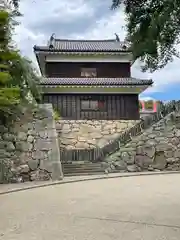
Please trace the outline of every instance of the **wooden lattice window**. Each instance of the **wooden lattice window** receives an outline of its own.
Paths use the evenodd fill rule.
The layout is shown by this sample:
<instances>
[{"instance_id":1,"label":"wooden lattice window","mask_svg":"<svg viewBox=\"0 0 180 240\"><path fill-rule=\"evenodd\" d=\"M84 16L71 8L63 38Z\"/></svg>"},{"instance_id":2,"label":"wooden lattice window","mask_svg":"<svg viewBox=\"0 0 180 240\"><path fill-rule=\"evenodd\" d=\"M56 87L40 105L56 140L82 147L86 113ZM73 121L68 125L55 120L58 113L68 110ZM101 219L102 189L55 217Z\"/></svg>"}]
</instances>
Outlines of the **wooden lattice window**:
<instances>
[{"instance_id":1,"label":"wooden lattice window","mask_svg":"<svg viewBox=\"0 0 180 240\"><path fill-rule=\"evenodd\" d=\"M97 72L96 68L82 68L81 71L81 77L97 77Z\"/></svg>"},{"instance_id":2,"label":"wooden lattice window","mask_svg":"<svg viewBox=\"0 0 180 240\"><path fill-rule=\"evenodd\" d=\"M105 111L105 103L104 101L92 100L81 100L81 110L86 111Z\"/></svg>"}]
</instances>

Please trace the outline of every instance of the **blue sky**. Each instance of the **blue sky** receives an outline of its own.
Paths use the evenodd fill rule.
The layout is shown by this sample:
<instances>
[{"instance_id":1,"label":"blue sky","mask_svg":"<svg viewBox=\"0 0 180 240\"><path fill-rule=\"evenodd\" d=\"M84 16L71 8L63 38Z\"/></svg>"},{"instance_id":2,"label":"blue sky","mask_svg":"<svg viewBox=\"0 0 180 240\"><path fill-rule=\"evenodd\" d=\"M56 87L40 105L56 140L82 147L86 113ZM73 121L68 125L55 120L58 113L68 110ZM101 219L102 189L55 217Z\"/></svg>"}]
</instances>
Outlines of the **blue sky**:
<instances>
[{"instance_id":1,"label":"blue sky","mask_svg":"<svg viewBox=\"0 0 180 240\"><path fill-rule=\"evenodd\" d=\"M46 44L51 34L54 32L58 38L104 39L114 38L114 33L118 33L122 41L126 33L124 28L125 22L125 16L122 8L116 11L110 11L111 0L34 0L21 0L20 10L24 16L20 19L21 23L16 29L16 34L14 35L14 39L21 50L22 53L30 58L36 63L33 51L33 45ZM172 63L168 64L165 68L152 74L148 73L142 73L140 69L140 63L136 62L132 68L132 76L140 78L152 78L154 82L154 85L143 93L140 97L151 97L160 100L180 99L180 59L175 59Z\"/></svg>"},{"instance_id":2,"label":"blue sky","mask_svg":"<svg viewBox=\"0 0 180 240\"><path fill-rule=\"evenodd\" d=\"M173 84L169 86L165 91L161 92L155 92L150 94L146 94L149 96L155 99L160 100L166 101L169 100L179 100L180 98L180 84Z\"/></svg>"}]
</instances>

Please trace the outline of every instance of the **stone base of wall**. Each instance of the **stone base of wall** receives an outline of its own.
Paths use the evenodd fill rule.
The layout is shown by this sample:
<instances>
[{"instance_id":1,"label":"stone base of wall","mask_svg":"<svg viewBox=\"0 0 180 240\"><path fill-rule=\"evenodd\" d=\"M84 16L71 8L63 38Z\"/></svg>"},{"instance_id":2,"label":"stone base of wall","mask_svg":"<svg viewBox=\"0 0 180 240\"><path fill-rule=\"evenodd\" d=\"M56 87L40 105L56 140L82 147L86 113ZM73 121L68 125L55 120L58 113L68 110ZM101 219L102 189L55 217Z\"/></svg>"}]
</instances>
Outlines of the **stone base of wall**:
<instances>
[{"instance_id":1,"label":"stone base of wall","mask_svg":"<svg viewBox=\"0 0 180 240\"><path fill-rule=\"evenodd\" d=\"M113 172L118 171L123 172L130 171L128 172L143 171L150 171L173 170L180 170L180 117L176 115L171 114L164 119L159 122L139 136L134 138L132 141L123 147L118 151L112 155L108 156L103 164L107 172ZM175 123L174 119L178 120Z\"/></svg>"},{"instance_id":2,"label":"stone base of wall","mask_svg":"<svg viewBox=\"0 0 180 240\"><path fill-rule=\"evenodd\" d=\"M57 133L56 132L55 123L53 117L53 112L52 105L48 104L39 105L36 109L29 109L29 107L24 110L24 114L15 123L13 127L8 127L0 126L0 134L1 132L0 141L0 182L7 182L5 181L14 182L48 180L50 179L55 180L62 179L63 176L61 166Z\"/></svg>"},{"instance_id":3,"label":"stone base of wall","mask_svg":"<svg viewBox=\"0 0 180 240\"><path fill-rule=\"evenodd\" d=\"M58 120L60 121L56 121L56 128L59 135L59 143L61 148L70 149L90 149L98 147L102 147L106 145L111 141L117 138L125 131L132 127L140 121L136 121L132 120L133 121L126 120L113 121L103 120L99 121L95 120L73 120L69 121L65 120Z\"/></svg>"}]
</instances>

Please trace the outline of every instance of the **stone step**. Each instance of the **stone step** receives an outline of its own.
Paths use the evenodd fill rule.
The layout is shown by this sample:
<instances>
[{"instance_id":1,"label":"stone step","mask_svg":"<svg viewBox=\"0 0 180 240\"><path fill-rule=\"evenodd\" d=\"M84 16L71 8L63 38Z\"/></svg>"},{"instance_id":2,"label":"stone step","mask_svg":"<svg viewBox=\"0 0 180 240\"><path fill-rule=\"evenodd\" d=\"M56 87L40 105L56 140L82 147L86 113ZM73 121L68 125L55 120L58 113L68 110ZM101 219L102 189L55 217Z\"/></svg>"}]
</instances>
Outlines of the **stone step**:
<instances>
[{"instance_id":1,"label":"stone step","mask_svg":"<svg viewBox=\"0 0 180 240\"><path fill-rule=\"evenodd\" d=\"M104 172L104 170L102 169L92 169L94 170L86 169L81 170L83 169L78 169L70 170L70 171L66 169L63 170L64 174L67 173L91 173Z\"/></svg>"},{"instance_id":2,"label":"stone step","mask_svg":"<svg viewBox=\"0 0 180 240\"><path fill-rule=\"evenodd\" d=\"M87 172L87 171L91 172L96 171L94 172L99 171L104 171L104 168L96 168L92 169L88 168L72 168L74 169L63 168L63 172Z\"/></svg>"},{"instance_id":3,"label":"stone step","mask_svg":"<svg viewBox=\"0 0 180 240\"><path fill-rule=\"evenodd\" d=\"M97 168L93 167L95 168L85 167L81 168L83 167L79 168L69 168L63 167L63 171L66 172L76 172L80 171L78 172L88 171L92 172L93 171L104 171L104 168L102 167L95 167Z\"/></svg>"},{"instance_id":4,"label":"stone step","mask_svg":"<svg viewBox=\"0 0 180 240\"><path fill-rule=\"evenodd\" d=\"M101 164L97 165L91 165L93 166L89 165L82 165L80 166L76 165L74 166L62 165L63 168L70 169L91 169L102 168L103 165Z\"/></svg>"},{"instance_id":5,"label":"stone step","mask_svg":"<svg viewBox=\"0 0 180 240\"><path fill-rule=\"evenodd\" d=\"M63 168L73 169L76 168L80 169L89 168L87 169L91 168L89 169L93 168L91 169L97 168L101 168L102 166L101 162L100 164L62 164Z\"/></svg>"},{"instance_id":6,"label":"stone step","mask_svg":"<svg viewBox=\"0 0 180 240\"><path fill-rule=\"evenodd\" d=\"M97 163L86 162L82 163L72 163L70 164L66 163L62 164L63 172L65 176L70 175L74 176L79 175L92 175L102 173L104 173L104 169L101 163Z\"/></svg>"},{"instance_id":7,"label":"stone step","mask_svg":"<svg viewBox=\"0 0 180 240\"><path fill-rule=\"evenodd\" d=\"M105 175L105 173L103 172L94 172L90 173L84 172L86 173L82 172L80 173L64 173L65 178L66 177L77 176L81 176L96 175Z\"/></svg>"},{"instance_id":8,"label":"stone step","mask_svg":"<svg viewBox=\"0 0 180 240\"><path fill-rule=\"evenodd\" d=\"M62 164L63 167L65 168L72 169L76 168L81 169L87 168L90 169L88 168L92 169L97 168L101 168L102 166L102 164L94 165L77 165L71 166L70 164L70 166Z\"/></svg>"}]
</instances>

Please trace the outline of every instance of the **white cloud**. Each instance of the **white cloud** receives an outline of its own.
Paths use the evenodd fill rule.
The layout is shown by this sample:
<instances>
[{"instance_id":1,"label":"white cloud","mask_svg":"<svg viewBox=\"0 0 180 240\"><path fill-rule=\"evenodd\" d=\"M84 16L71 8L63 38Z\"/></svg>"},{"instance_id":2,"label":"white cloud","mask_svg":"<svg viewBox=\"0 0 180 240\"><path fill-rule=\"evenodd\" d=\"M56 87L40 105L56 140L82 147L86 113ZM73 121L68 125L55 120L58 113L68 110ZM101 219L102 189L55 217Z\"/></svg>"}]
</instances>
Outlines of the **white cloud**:
<instances>
[{"instance_id":1,"label":"white cloud","mask_svg":"<svg viewBox=\"0 0 180 240\"><path fill-rule=\"evenodd\" d=\"M20 2L20 12L24 15L19 19L21 23L17 28L16 26L15 34L13 38L17 44L23 54L28 56L30 58L35 61L33 50L33 45L46 45L49 37L49 33L45 30L51 31L51 29L55 24L58 32L58 28L62 28L62 24L66 22L73 22L78 19L83 17L88 18L93 17L94 10L91 4L89 4L83 0L68 0L70 1L64 0L59 1L57 0L25 0ZM40 26L37 29L36 26Z\"/></svg>"},{"instance_id":2,"label":"white cloud","mask_svg":"<svg viewBox=\"0 0 180 240\"><path fill-rule=\"evenodd\" d=\"M24 0L21 5L20 8L26 20L25 21L27 25L35 26L37 24L45 24L49 21L52 21L52 19L55 19L61 23L69 22L82 17L82 16L88 18L88 17L92 17L94 13L94 10L91 5L87 3L83 0L75 0L77 1L72 0L66 1L68 0L37 0L39 1ZM33 9L35 11L29 11L29 9ZM32 16L33 13L33 18Z\"/></svg>"},{"instance_id":3,"label":"white cloud","mask_svg":"<svg viewBox=\"0 0 180 240\"><path fill-rule=\"evenodd\" d=\"M23 25L19 25L16 29L15 31L15 35L13 36L13 40L18 44L16 44L18 48L21 51L22 55L26 56L35 62L36 62L34 53L33 52L33 48L34 44L46 44L47 40L45 36L41 33L37 34L34 34L33 31L30 30Z\"/></svg>"},{"instance_id":4,"label":"white cloud","mask_svg":"<svg viewBox=\"0 0 180 240\"><path fill-rule=\"evenodd\" d=\"M166 67L160 70L153 73L154 74L149 74L150 78L151 78L154 80L154 84L153 88L149 88L146 92L148 94L154 92L163 92L167 90L169 86L178 83L180 83L180 59L175 58L173 62L169 63Z\"/></svg>"},{"instance_id":5,"label":"white cloud","mask_svg":"<svg viewBox=\"0 0 180 240\"><path fill-rule=\"evenodd\" d=\"M71 35L72 38L89 39L102 39L115 38L114 33L116 33L119 35L120 39L120 40L124 40L125 36L126 33L124 28L125 24L125 19L124 14L122 8L121 10L113 12L114 11L110 11L109 14L99 20L93 22L95 23L85 32L81 32L83 33L78 35L76 34Z\"/></svg>"}]
</instances>

